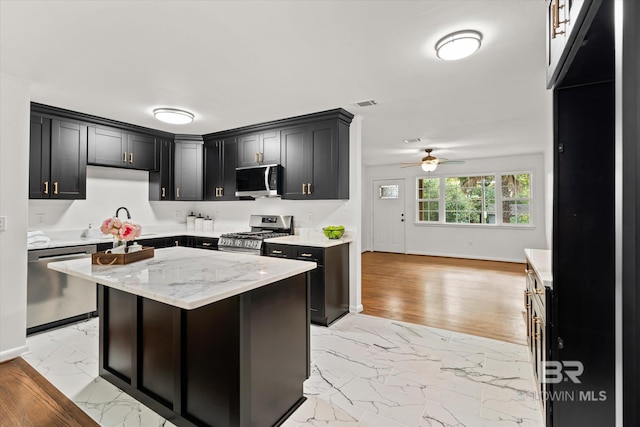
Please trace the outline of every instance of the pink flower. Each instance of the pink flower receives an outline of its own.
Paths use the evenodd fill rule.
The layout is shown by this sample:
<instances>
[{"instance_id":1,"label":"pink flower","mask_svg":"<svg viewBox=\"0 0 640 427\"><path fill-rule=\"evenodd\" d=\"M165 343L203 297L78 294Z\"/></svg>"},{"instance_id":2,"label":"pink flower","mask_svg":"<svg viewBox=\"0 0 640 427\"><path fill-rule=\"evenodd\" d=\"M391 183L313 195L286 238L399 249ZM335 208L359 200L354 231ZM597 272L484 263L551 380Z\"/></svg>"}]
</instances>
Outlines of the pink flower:
<instances>
[{"instance_id":1,"label":"pink flower","mask_svg":"<svg viewBox=\"0 0 640 427\"><path fill-rule=\"evenodd\" d=\"M111 234L111 230L113 223L113 218L108 218L104 220L100 228L101 232L104 234Z\"/></svg>"},{"instance_id":2,"label":"pink flower","mask_svg":"<svg viewBox=\"0 0 640 427\"><path fill-rule=\"evenodd\" d=\"M137 226L132 224L128 222L122 224L119 230L119 240L131 241L135 239L139 234L139 230Z\"/></svg>"}]
</instances>

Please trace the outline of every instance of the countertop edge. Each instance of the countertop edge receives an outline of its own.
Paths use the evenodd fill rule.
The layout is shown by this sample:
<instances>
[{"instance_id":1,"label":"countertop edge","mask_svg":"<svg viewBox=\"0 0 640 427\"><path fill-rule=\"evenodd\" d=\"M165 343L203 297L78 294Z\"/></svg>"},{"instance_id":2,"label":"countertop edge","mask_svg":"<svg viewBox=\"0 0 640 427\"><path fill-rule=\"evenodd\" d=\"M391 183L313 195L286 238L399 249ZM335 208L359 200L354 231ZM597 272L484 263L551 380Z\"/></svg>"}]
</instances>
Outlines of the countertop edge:
<instances>
[{"instance_id":1,"label":"countertop edge","mask_svg":"<svg viewBox=\"0 0 640 427\"><path fill-rule=\"evenodd\" d=\"M533 268L535 272L543 282L544 286L553 289L553 282L551 256L551 250L543 249L535 249L525 248L525 253L526 259Z\"/></svg>"}]
</instances>

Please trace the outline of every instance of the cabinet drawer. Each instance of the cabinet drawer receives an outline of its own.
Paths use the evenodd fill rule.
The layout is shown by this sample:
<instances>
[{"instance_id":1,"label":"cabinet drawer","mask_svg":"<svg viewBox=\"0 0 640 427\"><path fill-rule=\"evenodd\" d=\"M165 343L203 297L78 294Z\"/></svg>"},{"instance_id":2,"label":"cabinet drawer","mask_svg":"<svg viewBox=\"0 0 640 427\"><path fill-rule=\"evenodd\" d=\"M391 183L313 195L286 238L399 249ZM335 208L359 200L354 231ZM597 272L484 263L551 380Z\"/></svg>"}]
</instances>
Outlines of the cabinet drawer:
<instances>
[{"instance_id":1,"label":"cabinet drawer","mask_svg":"<svg viewBox=\"0 0 640 427\"><path fill-rule=\"evenodd\" d=\"M310 247L299 247L295 246L297 247L293 247L293 258L301 260L313 261L320 265L323 265L324 255L324 249L320 248Z\"/></svg>"},{"instance_id":2,"label":"cabinet drawer","mask_svg":"<svg viewBox=\"0 0 640 427\"><path fill-rule=\"evenodd\" d=\"M287 245L283 245L270 243L265 244L265 255L274 257L287 258L292 258L291 250L291 246Z\"/></svg>"},{"instance_id":3,"label":"cabinet drawer","mask_svg":"<svg viewBox=\"0 0 640 427\"><path fill-rule=\"evenodd\" d=\"M194 240L194 247L197 248L213 250L217 250L218 248L218 239L216 238L209 238L195 237Z\"/></svg>"}]
</instances>

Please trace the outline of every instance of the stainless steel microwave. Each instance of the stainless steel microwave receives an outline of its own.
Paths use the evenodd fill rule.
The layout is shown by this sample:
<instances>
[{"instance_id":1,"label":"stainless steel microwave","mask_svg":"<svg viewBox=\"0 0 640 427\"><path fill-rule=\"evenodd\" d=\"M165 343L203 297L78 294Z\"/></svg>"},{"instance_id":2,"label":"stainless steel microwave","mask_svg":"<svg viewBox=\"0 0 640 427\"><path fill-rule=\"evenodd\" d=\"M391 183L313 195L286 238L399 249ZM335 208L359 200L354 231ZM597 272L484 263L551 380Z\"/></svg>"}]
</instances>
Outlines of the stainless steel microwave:
<instances>
[{"instance_id":1,"label":"stainless steel microwave","mask_svg":"<svg viewBox=\"0 0 640 427\"><path fill-rule=\"evenodd\" d=\"M255 197L277 197L281 195L282 187L282 169L281 165L273 164L268 165L262 165L240 168L236 168L236 191L235 196L242 197L246 196Z\"/></svg>"}]
</instances>

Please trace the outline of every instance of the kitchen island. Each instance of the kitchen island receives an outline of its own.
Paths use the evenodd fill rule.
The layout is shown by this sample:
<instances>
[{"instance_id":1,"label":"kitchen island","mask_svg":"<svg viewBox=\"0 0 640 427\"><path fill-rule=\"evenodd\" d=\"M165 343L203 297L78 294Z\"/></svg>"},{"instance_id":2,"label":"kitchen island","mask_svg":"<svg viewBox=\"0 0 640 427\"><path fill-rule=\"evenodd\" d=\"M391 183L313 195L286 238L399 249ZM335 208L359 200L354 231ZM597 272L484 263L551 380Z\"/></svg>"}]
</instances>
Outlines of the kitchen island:
<instances>
[{"instance_id":1,"label":"kitchen island","mask_svg":"<svg viewBox=\"0 0 640 427\"><path fill-rule=\"evenodd\" d=\"M314 263L179 247L155 250L155 257L128 265L114 266L92 265L88 259L50 263L49 268L99 283L98 305L100 318L99 361L100 375L178 426L261 426L280 425L303 401L303 382L309 375L309 302L308 273L316 267Z\"/></svg>"}]
</instances>

